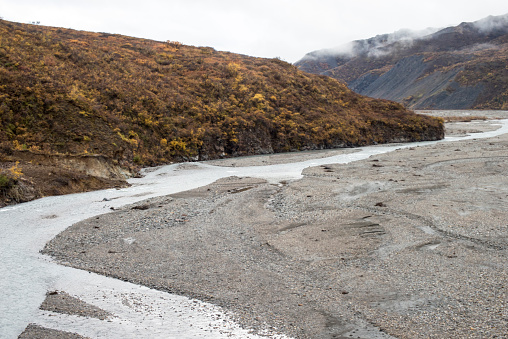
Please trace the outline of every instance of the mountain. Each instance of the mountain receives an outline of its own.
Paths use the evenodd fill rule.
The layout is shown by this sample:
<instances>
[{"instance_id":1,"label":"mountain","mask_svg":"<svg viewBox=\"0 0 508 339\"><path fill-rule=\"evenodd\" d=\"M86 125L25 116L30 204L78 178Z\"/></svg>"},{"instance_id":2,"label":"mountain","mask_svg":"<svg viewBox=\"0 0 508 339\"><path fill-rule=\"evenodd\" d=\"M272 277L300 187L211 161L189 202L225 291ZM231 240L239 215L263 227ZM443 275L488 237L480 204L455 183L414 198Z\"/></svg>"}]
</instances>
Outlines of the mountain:
<instances>
[{"instance_id":1,"label":"mountain","mask_svg":"<svg viewBox=\"0 0 508 339\"><path fill-rule=\"evenodd\" d=\"M295 64L300 70L312 73L326 75L344 82L354 91L371 97L393 100L415 109L508 109L508 14L501 16L491 16L478 21L438 30L430 29L422 32L400 31L390 34L379 35L371 39L355 41L345 46L317 51L309 53Z\"/></svg>"},{"instance_id":2,"label":"mountain","mask_svg":"<svg viewBox=\"0 0 508 339\"><path fill-rule=\"evenodd\" d=\"M140 166L153 166L177 161L200 160L265 153L350 146L399 141L433 140L443 138L443 125L441 120L415 114L395 102L364 97L351 91L343 84L331 78L302 72L292 65L277 59L266 59L216 51L212 48L187 46L171 41L162 42L105 33L96 33L0 21L0 161L0 190L10 189L17 173L26 173L51 168L51 174L30 177L47 178L43 183L58 179L38 195L59 194L63 187L74 186L79 188L84 176L122 179L121 174Z\"/></svg>"}]
</instances>

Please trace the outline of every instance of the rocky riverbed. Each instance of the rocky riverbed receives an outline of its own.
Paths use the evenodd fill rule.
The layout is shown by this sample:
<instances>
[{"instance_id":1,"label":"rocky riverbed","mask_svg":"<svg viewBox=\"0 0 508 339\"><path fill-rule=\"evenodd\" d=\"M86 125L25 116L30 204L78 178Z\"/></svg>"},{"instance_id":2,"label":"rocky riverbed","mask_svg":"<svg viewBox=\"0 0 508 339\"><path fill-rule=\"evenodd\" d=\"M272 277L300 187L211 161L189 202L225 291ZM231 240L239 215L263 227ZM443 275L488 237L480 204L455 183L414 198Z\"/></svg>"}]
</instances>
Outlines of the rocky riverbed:
<instances>
[{"instance_id":1,"label":"rocky riverbed","mask_svg":"<svg viewBox=\"0 0 508 339\"><path fill-rule=\"evenodd\" d=\"M508 319L508 203L508 134L492 138L441 143L423 147L415 146L345 165L335 164L307 168L302 179L274 184L261 179L232 176L193 190L147 200L73 225L50 242L43 250L64 264L175 293L193 297L214 303L234 312L237 321L254 330L267 328L297 338L417 338L442 337L479 338L507 337ZM497 128L491 123L448 124L448 136ZM223 161L222 166L238 166L239 159ZM270 161L255 157L253 163Z\"/></svg>"}]
</instances>

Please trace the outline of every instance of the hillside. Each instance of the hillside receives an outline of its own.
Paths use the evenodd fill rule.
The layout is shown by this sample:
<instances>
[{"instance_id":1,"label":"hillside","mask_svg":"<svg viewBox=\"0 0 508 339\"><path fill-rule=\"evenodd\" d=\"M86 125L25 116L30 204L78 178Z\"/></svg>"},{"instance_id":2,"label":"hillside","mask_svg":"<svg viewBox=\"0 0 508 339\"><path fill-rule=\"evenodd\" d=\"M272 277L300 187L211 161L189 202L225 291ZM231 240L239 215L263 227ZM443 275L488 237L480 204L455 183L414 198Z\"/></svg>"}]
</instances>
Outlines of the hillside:
<instances>
[{"instance_id":1,"label":"hillside","mask_svg":"<svg viewBox=\"0 0 508 339\"><path fill-rule=\"evenodd\" d=\"M35 190L34 196L60 193L69 185L78 187L83 178L122 179L121 171L134 171L135 167L159 165L177 161L201 160L254 154L351 146L394 141L411 141L443 138L443 126L440 120L414 114L397 103L363 97L353 92L340 82L327 77L308 74L281 60L257 58L217 51L212 48L187 46L171 41L161 42L104 33L95 33L0 21L0 160L4 161L0 178L0 189L4 192L24 178L28 186L36 186L27 175L15 174L53 168L45 183L67 171L68 180L51 185L41 193ZM81 175L73 178L72 172Z\"/></svg>"},{"instance_id":2,"label":"hillside","mask_svg":"<svg viewBox=\"0 0 508 339\"><path fill-rule=\"evenodd\" d=\"M493 16L471 23L464 23L428 34L406 31L401 31L390 34L380 35L370 39L356 41L340 48L316 51L308 54L295 64L299 69L312 73L327 75L344 82L354 91L364 95L396 101L414 109L508 109L508 14L503 16Z\"/></svg>"}]
</instances>

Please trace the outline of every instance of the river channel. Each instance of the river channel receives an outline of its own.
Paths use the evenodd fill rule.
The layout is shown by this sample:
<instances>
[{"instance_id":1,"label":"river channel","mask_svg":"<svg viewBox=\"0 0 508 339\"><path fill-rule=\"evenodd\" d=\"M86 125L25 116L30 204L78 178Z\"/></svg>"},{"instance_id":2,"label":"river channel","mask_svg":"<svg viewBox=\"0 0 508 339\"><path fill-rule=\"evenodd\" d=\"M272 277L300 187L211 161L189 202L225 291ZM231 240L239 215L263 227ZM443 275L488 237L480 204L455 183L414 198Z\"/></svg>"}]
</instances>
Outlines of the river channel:
<instances>
[{"instance_id":1,"label":"river channel","mask_svg":"<svg viewBox=\"0 0 508 339\"><path fill-rule=\"evenodd\" d=\"M259 338L235 323L232 317L214 305L154 290L141 286L56 264L52 259L39 253L47 242L74 223L144 199L175 193L203 186L228 176L255 177L277 183L283 180L300 179L303 168L335 163L348 163L402 148L431 145L437 142L417 143L362 147L351 153L298 162L264 166L230 167L214 166L205 162L184 166L178 164L146 169L142 178L129 179L130 188L114 189L62 196L49 197L0 209L0 338L16 338L30 322L46 327L75 333L92 338ZM106 321L43 311L39 309L48 291L64 291L88 303L112 313L116 316ZM496 120L501 127L494 131L473 134L465 137L446 138L440 142L479 138L486 138L508 133L508 120Z\"/></svg>"}]
</instances>

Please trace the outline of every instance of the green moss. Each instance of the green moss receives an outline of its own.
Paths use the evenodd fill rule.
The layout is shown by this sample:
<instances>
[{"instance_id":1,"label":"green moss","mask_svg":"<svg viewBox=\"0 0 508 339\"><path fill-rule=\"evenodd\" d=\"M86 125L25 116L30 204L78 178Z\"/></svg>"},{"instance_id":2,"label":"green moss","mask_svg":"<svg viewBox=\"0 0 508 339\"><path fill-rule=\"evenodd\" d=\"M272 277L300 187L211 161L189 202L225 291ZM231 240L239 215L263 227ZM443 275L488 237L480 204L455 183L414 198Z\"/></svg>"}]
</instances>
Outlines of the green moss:
<instances>
[{"instance_id":1,"label":"green moss","mask_svg":"<svg viewBox=\"0 0 508 339\"><path fill-rule=\"evenodd\" d=\"M4 190L12 186L13 180L7 176L3 174L0 174L0 190Z\"/></svg>"}]
</instances>

